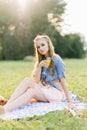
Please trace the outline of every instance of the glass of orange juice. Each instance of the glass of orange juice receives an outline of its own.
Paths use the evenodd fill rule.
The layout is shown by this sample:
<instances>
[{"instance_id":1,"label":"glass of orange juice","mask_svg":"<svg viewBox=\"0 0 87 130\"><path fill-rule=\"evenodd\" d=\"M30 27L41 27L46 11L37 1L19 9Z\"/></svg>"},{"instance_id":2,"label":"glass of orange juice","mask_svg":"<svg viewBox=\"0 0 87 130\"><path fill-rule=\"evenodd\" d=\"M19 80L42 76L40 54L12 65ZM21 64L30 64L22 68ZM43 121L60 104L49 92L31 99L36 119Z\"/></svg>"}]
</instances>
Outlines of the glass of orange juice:
<instances>
[{"instance_id":1,"label":"glass of orange juice","mask_svg":"<svg viewBox=\"0 0 87 130\"><path fill-rule=\"evenodd\" d=\"M51 58L49 56L46 60L46 62L45 62L47 66L49 66L51 62Z\"/></svg>"}]
</instances>

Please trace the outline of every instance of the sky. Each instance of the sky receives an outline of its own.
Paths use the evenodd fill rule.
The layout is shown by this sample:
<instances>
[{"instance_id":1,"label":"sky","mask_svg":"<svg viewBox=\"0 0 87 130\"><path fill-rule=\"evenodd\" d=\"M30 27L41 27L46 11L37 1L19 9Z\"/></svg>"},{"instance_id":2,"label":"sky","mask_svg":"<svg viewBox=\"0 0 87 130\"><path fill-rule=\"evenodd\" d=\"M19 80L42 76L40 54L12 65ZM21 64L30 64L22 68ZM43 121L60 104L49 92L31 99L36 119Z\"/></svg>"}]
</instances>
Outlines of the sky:
<instances>
[{"instance_id":1,"label":"sky","mask_svg":"<svg viewBox=\"0 0 87 130\"><path fill-rule=\"evenodd\" d=\"M63 31L64 34L71 33L80 33L83 37L84 35L84 37L87 42L87 0L64 0L67 4L65 13L64 18L64 22L62 27Z\"/></svg>"}]
</instances>

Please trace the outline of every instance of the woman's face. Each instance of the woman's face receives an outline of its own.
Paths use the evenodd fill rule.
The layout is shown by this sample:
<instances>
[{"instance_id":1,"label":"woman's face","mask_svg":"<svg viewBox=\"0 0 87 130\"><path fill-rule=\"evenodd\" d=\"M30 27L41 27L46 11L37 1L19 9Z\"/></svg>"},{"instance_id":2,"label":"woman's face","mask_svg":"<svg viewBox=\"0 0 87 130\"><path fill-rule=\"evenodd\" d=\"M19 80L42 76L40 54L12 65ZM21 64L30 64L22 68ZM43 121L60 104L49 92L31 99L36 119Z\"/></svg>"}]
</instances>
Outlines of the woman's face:
<instances>
[{"instance_id":1,"label":"woman's face","mask_svg":"<svg viewBox=\"0 0 87 130\"><path fill-rule=\"evenodd\" d=\"M49 49L47 41L43 39L39 40L38 41L36 44L36 47L38 51L41 55L48 56L48 53Z\"/></svg>"}]
</instances>

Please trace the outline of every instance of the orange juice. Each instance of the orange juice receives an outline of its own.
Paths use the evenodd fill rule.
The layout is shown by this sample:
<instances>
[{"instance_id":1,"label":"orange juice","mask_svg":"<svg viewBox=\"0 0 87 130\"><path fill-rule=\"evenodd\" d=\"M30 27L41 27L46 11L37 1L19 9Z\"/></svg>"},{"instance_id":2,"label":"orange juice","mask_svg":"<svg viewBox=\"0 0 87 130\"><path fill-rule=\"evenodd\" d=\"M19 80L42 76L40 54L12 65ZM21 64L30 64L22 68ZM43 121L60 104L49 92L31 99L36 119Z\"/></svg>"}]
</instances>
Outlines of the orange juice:
<instances>
[{"instance_id":1,"label":"orange juice","mask_svg":"<svg viewBox=\"0 0 87 130\"><path fill-rule=\"evenodd\" d=\"M51 62L51 58L49 56L46 60L46 65L48 65L49 66Z\"/></svg>"}]
</instances>

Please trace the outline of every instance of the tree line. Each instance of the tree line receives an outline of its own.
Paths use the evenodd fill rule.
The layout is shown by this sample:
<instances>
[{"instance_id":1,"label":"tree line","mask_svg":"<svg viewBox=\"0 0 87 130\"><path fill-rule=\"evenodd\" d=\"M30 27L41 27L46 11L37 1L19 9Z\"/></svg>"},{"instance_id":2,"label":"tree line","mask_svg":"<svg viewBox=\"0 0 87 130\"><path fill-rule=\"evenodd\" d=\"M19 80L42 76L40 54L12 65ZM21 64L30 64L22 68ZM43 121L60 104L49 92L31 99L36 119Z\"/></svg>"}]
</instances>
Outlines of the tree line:
<instances>
[{"instance_id":1,"label":"tree line","mask_svg":"<svg viewBox=\"0 0 87 130\"><path fill-rule=\"evenodd\" d=\"M0 60L17 60L24 59L24 57L30 55L34 56L34 50L33 41L34 37L38 34L47 34L51 38L55 48L56 53L58 53L61 57L66 58L81 58L85 57L85 53L84 46L85 42L84 41L79 34L70 34L63 36L62 36L60 32L61 26L60 24L63 20L62 15L63 15L65 11L66 3L62 0L27 0L26 8L24 12L21 10L20 9L18 5L18 0L0 0L0 45Z\"/></svg>"}]
</instances>

